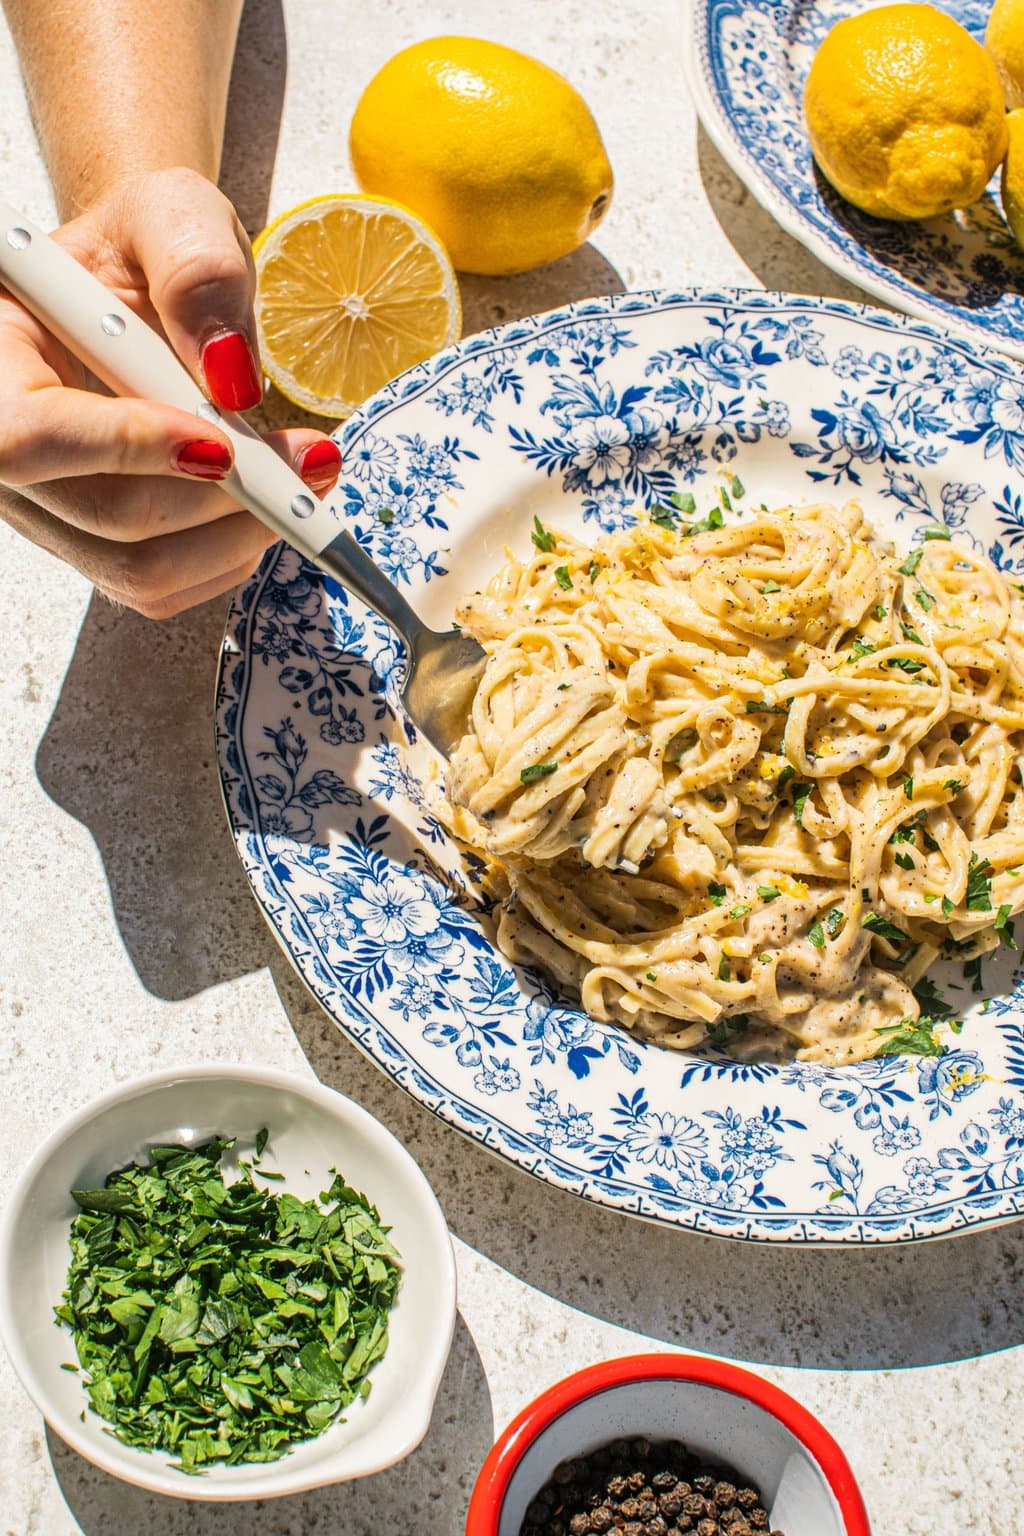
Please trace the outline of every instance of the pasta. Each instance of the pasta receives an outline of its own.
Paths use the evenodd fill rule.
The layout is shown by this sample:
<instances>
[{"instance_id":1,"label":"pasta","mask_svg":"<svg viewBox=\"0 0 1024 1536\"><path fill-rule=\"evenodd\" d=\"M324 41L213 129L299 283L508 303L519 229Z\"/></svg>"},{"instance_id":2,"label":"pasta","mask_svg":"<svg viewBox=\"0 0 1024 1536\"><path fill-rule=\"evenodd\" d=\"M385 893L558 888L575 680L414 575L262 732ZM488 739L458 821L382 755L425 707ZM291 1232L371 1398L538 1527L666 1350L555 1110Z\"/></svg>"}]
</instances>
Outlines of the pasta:
<instances>
[{"instance_id":1,"label":"pasta","mask_svg":"<svg viewBox=\"0 0 1024 1536\"><path fill-rule=\"evenodd\" d=\"M941 953L968 959L1013 939L1009 919L1024 907L1024 598L987 560L935 529L905 557L879 538L854 504L749 511L726 522L719 511L688 525L667 509L590 547L535 521L532 559L508 558L486 588L462 601L456 617L489 654L466 735L451 758L446 784L448 822L458 838L483 856L499 908L497 943L508 957L538 966L591 1015L673 1048L692 1048L711 1036L743 1054L784 1050L803 1059L837 1064L863 1058L920 1017L920 978Z\"/></svg>"}]
</instances>

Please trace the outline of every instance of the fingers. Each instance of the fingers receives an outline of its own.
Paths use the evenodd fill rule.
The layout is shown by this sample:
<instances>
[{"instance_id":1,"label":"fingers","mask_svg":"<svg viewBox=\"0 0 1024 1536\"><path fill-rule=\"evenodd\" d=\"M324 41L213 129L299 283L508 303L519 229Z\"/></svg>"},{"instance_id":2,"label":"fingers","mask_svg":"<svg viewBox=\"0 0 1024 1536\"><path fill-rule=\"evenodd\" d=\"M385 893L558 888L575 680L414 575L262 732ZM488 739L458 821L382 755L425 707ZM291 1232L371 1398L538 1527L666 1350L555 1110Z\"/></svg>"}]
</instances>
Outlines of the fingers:
<instances>
[{"instance_id":1,"label":"fingers","mask_svg":"<svg viewBox=\"0 0 1024 1536\"><path fill-rule=\"evenodd\" d=\"M201 590L207 597L226 589L253 570L267 547L275 541L275 536L246 512L229 513L197 528L174 532L131 544L114 542L73 526L38 505L9 491L0 493L0 515L19 532L82 572L93 584L113 600L150 618L164 618L206 597L187 597L190 592Z\"/></svg>"},{"instance_id":2,"label":"fingers","mask_svg":"<svg viewBox=\"0 0 1024 1536\"><path fill-rule=\"evenodd\" d=\"M142 400L116 399L55 385L31 390L6 401L0 420L0 481L11 486L26 486L42 480L91 475L179 475L206 480L223 480L232 466L230 440L214 426L176 408Z\"/></svg>"},{"instance_id":3,"label":"fingers","mask_svg":"<svg viewBox=\"0 0 1024 1536\"><path fill-rule=\"evenodd\" d=\"M145 273L151 300L172 346L219 407L241 412L257 404L262 394L262 381L256 355L253 308L254 272L248 240L229 201L206 179L183 168L142 177L125 190L123 243Z\"/></svg>"}]
</instances>

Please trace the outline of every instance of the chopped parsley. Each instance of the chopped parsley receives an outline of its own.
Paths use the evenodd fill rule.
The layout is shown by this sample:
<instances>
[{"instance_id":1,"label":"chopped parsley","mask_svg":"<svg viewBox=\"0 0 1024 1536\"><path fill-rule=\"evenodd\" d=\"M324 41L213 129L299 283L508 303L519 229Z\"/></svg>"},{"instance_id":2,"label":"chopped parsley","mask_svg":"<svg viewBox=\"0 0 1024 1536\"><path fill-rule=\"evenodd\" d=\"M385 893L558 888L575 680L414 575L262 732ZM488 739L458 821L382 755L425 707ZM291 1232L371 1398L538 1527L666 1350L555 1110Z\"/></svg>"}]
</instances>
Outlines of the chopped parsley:
<instances>
[{"instance_id":1,"label":"chopped parsley","mask_svg":"<svg viewBox=\"0 0 1024 1536\"><path fill-rule=\"evenodd\" d=\"M677 528L677 520L671 509L661 504L655 504L650 510L649 514L651 522L665 530L671 532Z\"/></svg>"},{"instance_id":2,"label":"chopped parsley","mask_svg":"<svg viewBox=\"0 0 1024 1536\"><path fill-rule=\"evenodd\" d=\"M881 1039L881 1043L872 1054L876 1057L886 1057L900 1055L917 1055L927 1057L939 1057L946 1054L947 1047L938 1040L934 1028L936 1020L923 1016L916 1021L908 1017L901 1020L897 1025L880 1028L875 1032Z\"/></svg>"},{"instance_id":3,"label":"chopped parsley","mask_svg":"<svg viewBox=\"0 0 1024 1536\"><path fill-rule=\"evenodd\" d=\"M773 901L779 897L781 893L777 887L773 886L757 886L757 894L760 899L767 903Z\"/></svg>"},{"instance_id":4,"label":"chopped parsley","mask_svg":"<svg viewBox=\"0 0 1024 1536\"><path fill-rule=\"evenodd\" d=\"M731 492L733 497L737 499L742 498L745 493L745 487L739 476L734 474L731 480Z\"/></svg>"},{"instance_id":5,"label":"chopped parsley","mask_svg":"<svg viewBox=\"0 0 1024 1536\"><path fill-rule=\"evenodd\" d=\"M846 914L840 906L832 909L827 913L825 921L826 932L831 939L835 937L844 929L846 922Z\"/></svg>"},{"instance_id":6,"label":"chopped parsley","mask_svg":"<svg viewBox=\"0 0 1024 1536\"><path fill-rule=\"evenodd\" d=\"M943 917L948 919L955 910L955 904L948 896L944 894L941 900L941 909Z\"/></svg>"},{"instance_id":7,"label":"chopped parsley","mask_svg":"<svg viewBox=\"0 0 1024 1536\"><path fill-rule=\"evenodd\" d=\"M771 703L766 700L748 700L744 703L746 713L789 714L789 703Z\"/></svg>"},{"instance_id":8,"label":"chopped parsley","mask_svg":"<svg viewBox=\"0 0 1024 1536\"><path fill-rule=\"evenodd\" d=\"M918 633L910 625L901 620L901 629L904 639L911 643L918 645L923 646L924 642Z\"/></svg>"},{"instance_id":9,"label":"chopped parsley","mask_svg":"<svg viewBox=\"0 0 1024 1536\"><path fill-rule=\"evenodd\" d=\"M657 983L657 974L651 971L648 971L644 978L653 983Z\"/></svg>"},{"instance_id":10,"label":"chopped parsley","mask_svg":"<svg viewBox=\"0 0 1024 1536\"><path fill-rule=\"evenodd\" d=\"M719 495L722 507L727 513L733 510L728 491L723 486L719 488Z\"/></svg>"},{"instance_id":11,"label":"chopped parsley","mask_svg":"<svg viewBox=\"0 0 1024 1536\"><path fill-rule=\"evenodd\" d=\"M752 910L749 904L739 904L730 909L730 917L737 920L747 915Z\"/></svg>"},{"instance_id":12,"label":"chopped parsley","mask_svg":"<svg viewBox=\"0 0 1024 1536\"><path fill-rule=\"evenodd\" d=\"M957 796L964 788L964 784L962 780L952 778L943 781L942 787Z\"/></svg>"},{"instance_id":13,"label":"chopped parsley","mask_svg":"<svg viewBox=\"0 0 1024 1536\"><path fill-rule=\"evenodd\" d=\"M1001 943L1011 950L1017 950L1018 946L1015 940L1013 925L1008 920L1012 911L1011 904L1000 904L994 926L999 935Z\"/></svg>"},{"instance_id":14,"label":"chopped parsley","mask_svg":"<svg viewBox=\"0 0 1024 1536\"><path fill-rule=\"evenodd\" d=\"M669 761L679 761L684 752L691 750L698 740L698 733L694 727L686 727L675 733L666 744L665 755Z\"/></svg>"},{"instance_id":15,"label":"chopped parsley","mask_svg":"<svg viewBox=\"0 0 1024 1536\"><path fill-rule=\"evenodd\" d=\"M723 955L720 959L717 974L719 980L723 981L727 981L731 980L731 971L728 959Z\"/></svg>"},{"instance_id":16,"label":"chopped parsley","mask_svg":"<svg viewBox=\"0 0 1024 1536\"><path fill-rule=\"evenodd\" d=\"M808 932L808 937L811 943L815 948L822 949L825 947L825 937L823 928L820 921L816 921L810 928Z\"/></svg>"},{"instance_id":17,"label":"chopped parsley","mask_svg":"<svg viewBox=\"0 0 1024 1536\"><path fill-rule=\"evenodd\" d=\"M923 537L925 541L950 541L951 534L948 528L942 527L930 527L924 531Z\"/></svg>"},{"instance_id":18,"label":"chopped parsley","mask_svg":"<svg viewBox=\"0 0 1024 1536\"><path fill-rule=\"evenodd\" d=\"M794 819L798 827L803 829L803 817L807 802L812 792L812 785L804 783L795 783L793 787L793 809Z\"/></svg>"},{"instance_id":19,"label":"chopped parsley","mask_svg":"<svg viewBox=\"0 0 1024 1536\"><path fill-rule=\"evenodd\" d=\"M393 524L395 516L394 510L389 507L378 508L377 515L378 521L385 526L389 526Z\"/></svg>"},{"instance_id":20,"label":"chopped parsley","mask_svg":"<svg viewBox=\"0 0 1024 1536\"><path fill-rule=\"evenodd\" d=\"M923 1013L938 1021L944 1020L952 1016L953 1010L941 993L933 980L925 975L912 988L913 994Z\"/></svg>"},{"instance_id":21,"label":"chopped parsley","mask_svg":"<svg viewBox=\"0 0 1024 1536\"><path fill-rule=\"evenodd\" d=\"M913 577L916 573L924 552L922 547L918 547L908 555L904 562L900 565L899 569L900 573L908 577Z\"/></svg>"},{"instance_id":22,"label":"chopped parsley","mask_svg":"<svg viewBox=\"0 0 1024 1536\"><path fill-rule=\"evenodd\" d=\"M708 895L713 905L720 906L728 893L728 889L726 885L716 882L710 882L708 886Z\"/></svg>"},{"instance_id":23,"label":"chopped parsley","mask_svg":"<svg viewBox=\"0 0 1024 1536\"><path fill-rule=\"evenodd\" d=\"M897 657L888 659L885 663L886 668L901 670L908 674L916 674L924 670L924 663L911 658Z\"/></svg>"},{"instance_id":24,"label":"chopped parsley","mask_svg":"<svg viewBox=\"0 0 1024 1536\"><path fill-rule=\"evenodd\" d=\"M884 620L887 615L888 611L884 604L879 603L875 605L873 612L875 619L879 621Z\"/></svg>"},{"instance_id":25,"label":"chopped parsley","mask_svg":"<svg viewBox=\"0 0 1024 1536\"><path fill-rule=\"evenodd\" d=\"M780 794L792 778L795 776L796 770L792 765L786 764L780 772L776 785L776 794Z\"/></svg>"},{"instance_id":26,"label":"chopped parsley","mask_svg":"<svg viewBox=\"0 0 1024 1536\"><path fill-rule=\"evenodd\" d=\"M912 801L914 797L914 780L912 776L905 776L903 779L903 791L906 798Z\"/></svg>"},{"instance_id":27,"label":"chopped parsley","mask_svg":"<svg viewBox=\"0 0 1024 1536\"><path fill-rule=\"evenodd\" d=\"M991 911L991 878L993 867L988 859L979 859L972 852L968 873L965 904L968 911Z\"/></svg>"},{"instance_id":28,"label":"chopped parsley","mask_svg":"<svg viewBox=\"0 0 1024 1536\"><path fill-rule=\"evenodd\" d=\"M874 653L876 649L875 645L857 638L853 641L852 652L852 659L857 660Z\"/></svg>"},{"instance_id":29,"label":"chopped parsley","mask_svg":"<svg viewBox=\"0 0 1024 1536\"><path fill-rule=\"evenodd\" d=\"M554 574L557 584L562 590L567 591L573 589L573 582L567 565L562 565L555 568Z\"/></svg>"},{"instance_id":30,"label":"chopped parsley","mask_svg":"<svg viewBox=\"0 0 1024 1536\"><path fill-rule=\"evenodd\" d=\"M541 523L536 513L533 520L534 526L530 539L537 549L545 553L550 552L554 549L556 542L556 536L551 532L545 529Z\"/></svg>"},{"instance_id":31,"label":"chopped parsley","mask_svg":"<svg viewBox=\"0 0 1024 1536\"><path fill-rule=\"evenodd\" d=\"M669 498L671 505L677 510L685 514L692 514L696 509L696 503L693 494L689 492L673 492Z\"/></svg>"},{"instance_id":32,"label":"chopped parsley","mask_svg":"<svg viewBox=\"0 0 1024 1536\"><path fill-rule=\"evenodd\" d=\"M874 934L906 948L912 947L912 940L905 932L879 914L873 911L867 911L862 918L862 927L869 929Z\"/></svg>"},{"instance_id":33,"label":"chopped parsley","mask_svg":"<svg viewBox=\"0 0 1024 1536\"><path fill-rule=\"evenodd\" d=\"M762 595L767 595L782 591L782 586L777 582L772 579L768 579L759 589Z\"/></svg>"},{"instance_id":34,"label":"chopped parsley","mask_svg":"<svg viewBox=\"0 0 1024 1536\"><path fill-rule=\"evenodd\" d=\"M588 573L590 582L593 584L596 580L600 572L600 568L596 561L592 560L590 563Z\"/></svg>"},{"instance_id":35,"label":"chopped parsley","mask_svg":"<svg viewBox=\"0 0 1024 1536\"><path fill-rule=\"evenodd\" d=\"M543 779L554 773L558 767L558 761L534 764L522 769L520 775L521 782L527 785Z\"/></svg>"},{"instance_id":36,"label":"chopped parsley","mask_svg":"<svg viewBox=\"0 0 1024 1536\"><path fill-rule=\"evenodd\" d=\"M905 870L914 870L916 867L915 859L910 854L898 853L895 856L895 863L901 868Z\"/></svg>"},{"instance_id":37,"label":"chopped parsley","mask_svg":"<svg viewBox=\"0 0 1024 1536\"><path fill-rule=\"evenodd\" d=\"M927 589L920 585L915 593L915 599L921 608L926 611L929 611L935 607L935 598Z\"/></svg>"},{"instance_id":38,"label":"chopped parsley","mask_svg":"<svg viewBox=\"0 0 1024 1536\"><path fill-rule=\"evenodd\" d=\"M684 526L683 531L683 537L690 537L703 532L721 529L724 525L724 519L722 511L719 507L715 507L708 513L706 517L698 521Z\"/></svg>"}]
</instances>

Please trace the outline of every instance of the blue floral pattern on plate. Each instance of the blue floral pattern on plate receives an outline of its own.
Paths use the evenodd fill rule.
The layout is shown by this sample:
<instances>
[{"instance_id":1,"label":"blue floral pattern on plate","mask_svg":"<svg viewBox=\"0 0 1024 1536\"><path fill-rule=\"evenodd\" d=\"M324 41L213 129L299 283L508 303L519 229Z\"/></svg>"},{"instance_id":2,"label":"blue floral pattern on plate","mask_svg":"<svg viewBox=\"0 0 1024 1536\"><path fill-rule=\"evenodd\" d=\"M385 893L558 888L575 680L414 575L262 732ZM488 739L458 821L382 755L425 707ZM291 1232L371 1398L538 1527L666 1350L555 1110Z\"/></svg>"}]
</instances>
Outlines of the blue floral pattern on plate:
<instances>
[{"instance_id":1,"label":"blue floral pattern on plate","mask_svg":"<svg viewBox=\"0 0 1024 1536\"><path fill-rule=\"evenodd\" d=\"M804 85L817 46L834 23L864 8L854 0L694 0L689 71L697 107L705 127L733 169L778 222L830 267L896 308L951 327L1017 357L1024 357L1024 256L1017 250L1000 211L998 171L981 201L969 209L922 223L883 221L861 213L829 187L814 165L801 107ZM983 37L991 0L944 0L943 8L979 40Z\"/></svg>"},{"instance_id":2,"label":"blue floral pattern on plate","mask_svg":"<svg viewBox=\"0 0 1024 1536\"><path fill-rule=\"evenodd\" d=\"M283 545L235 597L222 650L216 734L229 823L257 899L300 974L340 1027L398 1082L450 1124L539 1177L600 1203L658 1221L745 1239L826 1243L913 1240L1007 1219L1024 1210L1024 991L1002 960L985 963L986 1012L957 969L949 999L970 1015L941 1058L878 1060L839 1070L803 1065L739 1064L715 1055L672 1054L591 1020L495 951L473 861L462 862L432 813L429 755L407 740L394 704L398 648L383 624ZM486 578L507 541L525 548L534 514L593 536L675 489L709 505L724 485L744 503L860 497L877 523L908 545L939 524L1024 578L1024 381L1010 362L892 315L833 302L750 292L615 295L473 337L404 375L368 402L340 433L345 467L334 510L432 622L446 624L461 593Z\"/></svg>"}]
</instances>

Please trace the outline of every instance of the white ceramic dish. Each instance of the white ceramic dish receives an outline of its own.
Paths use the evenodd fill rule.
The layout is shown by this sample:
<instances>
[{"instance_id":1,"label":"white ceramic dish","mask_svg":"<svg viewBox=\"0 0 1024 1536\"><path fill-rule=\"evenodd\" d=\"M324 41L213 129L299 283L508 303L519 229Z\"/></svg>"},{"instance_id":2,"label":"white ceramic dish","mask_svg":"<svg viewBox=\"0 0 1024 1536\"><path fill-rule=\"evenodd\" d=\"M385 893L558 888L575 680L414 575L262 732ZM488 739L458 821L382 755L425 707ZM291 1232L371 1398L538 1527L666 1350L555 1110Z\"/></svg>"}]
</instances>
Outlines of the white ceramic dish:
<instances>
[{"instance_id":1,"label":"white ceramic dish","mask_svg":"<svg viewBox=\"0 0 1024 1536\"><path fill-rule=\"evenodd\" d=\"M560 1382L526 1407L495 1444L476 1481L465 1536L519 1536L528 1506L561 1462L590 1452L622 1437L681 1441L698 1455L731 1468L758 1488L775 1528L791 1536L871 1536L865 1508L851 1468L836 1441L800 1403L759 1376L726 1362L686 1355L656 1354L619 1359L595 1365Z\"/></svg>"},{"instance_id":2,"label":"white ceramic dish","mask_svg":"<svg viewBox=\"0 0 1024 1536\"><path fill-rule=\"evenodd\" d=\"M0 1333L20 1379L53 1429L73 1448L104 1471L150 1491L183 1498L227 1501L272 1497L365 1476L393 1464L412 1452L426 1433L452 1338L456 1301L454 1260L444 1216L421 1170L395 1137L357 1104L320 1084L270 1070L220 1065L167 1071L119 1086L69 1117L41 1144L13 1189L0 1229ZM264 1162L286 1176L280 1188L307 1199L329 1185L332 1165L376 1204L403 1259L403 1278L391 1317L389 1349L372 1373L369 1399L352 1404L342 1421L275 1462L214 1468L199 1477L184 1475L166 1455L123 1446L89 1407L80 1377L60 1369L75 1358L70 1332L54 1322L52 1307L61 1299L69 1260L68 1231L77 1209L69 1193L73 1187L93 1187L158 1141L197 1144L215 1133L236 1134L242 1155L263 1125L271 1131Z\"/></svg>"},{"instance_id":3,"label":"white ceramic dish","mask_svg":"<svg viewBox=\"0 0 1024 1536\"><path fill-rule=\"evenodd\" d=\"M1009 950L984 966L985 1011L956 966L948 978L964 1032L944 1034L942 1056L884 1058L847 1066L739 1064L713 1051L672 1053L593 1020L498 952L473 874L438 822L425 791L426 749L408 744L393 702L397 646L383 625L286 546L277 546L235 599L222 652L216 729L223 791L235 844L268 922L310 989L337 1023L391 1077L444 1120L539 1178L618 1211L738 1239L812 1244L916 1241L1010 1218L1024 1212L1024 1017ZM447 627L459 597L481 585L500 562L504 542L528 552L532 516L589 539L626 524L639 508L687 491L705 511L738 475L747 505L859 499L878 529L909 548L930 528L948 531L1024 582L1024 381L1013 363L890 314L813 298L744 291L613 295L472 337L394 381L345 423L336 513L431 623Z\"/></svg>"}]
</instances>

